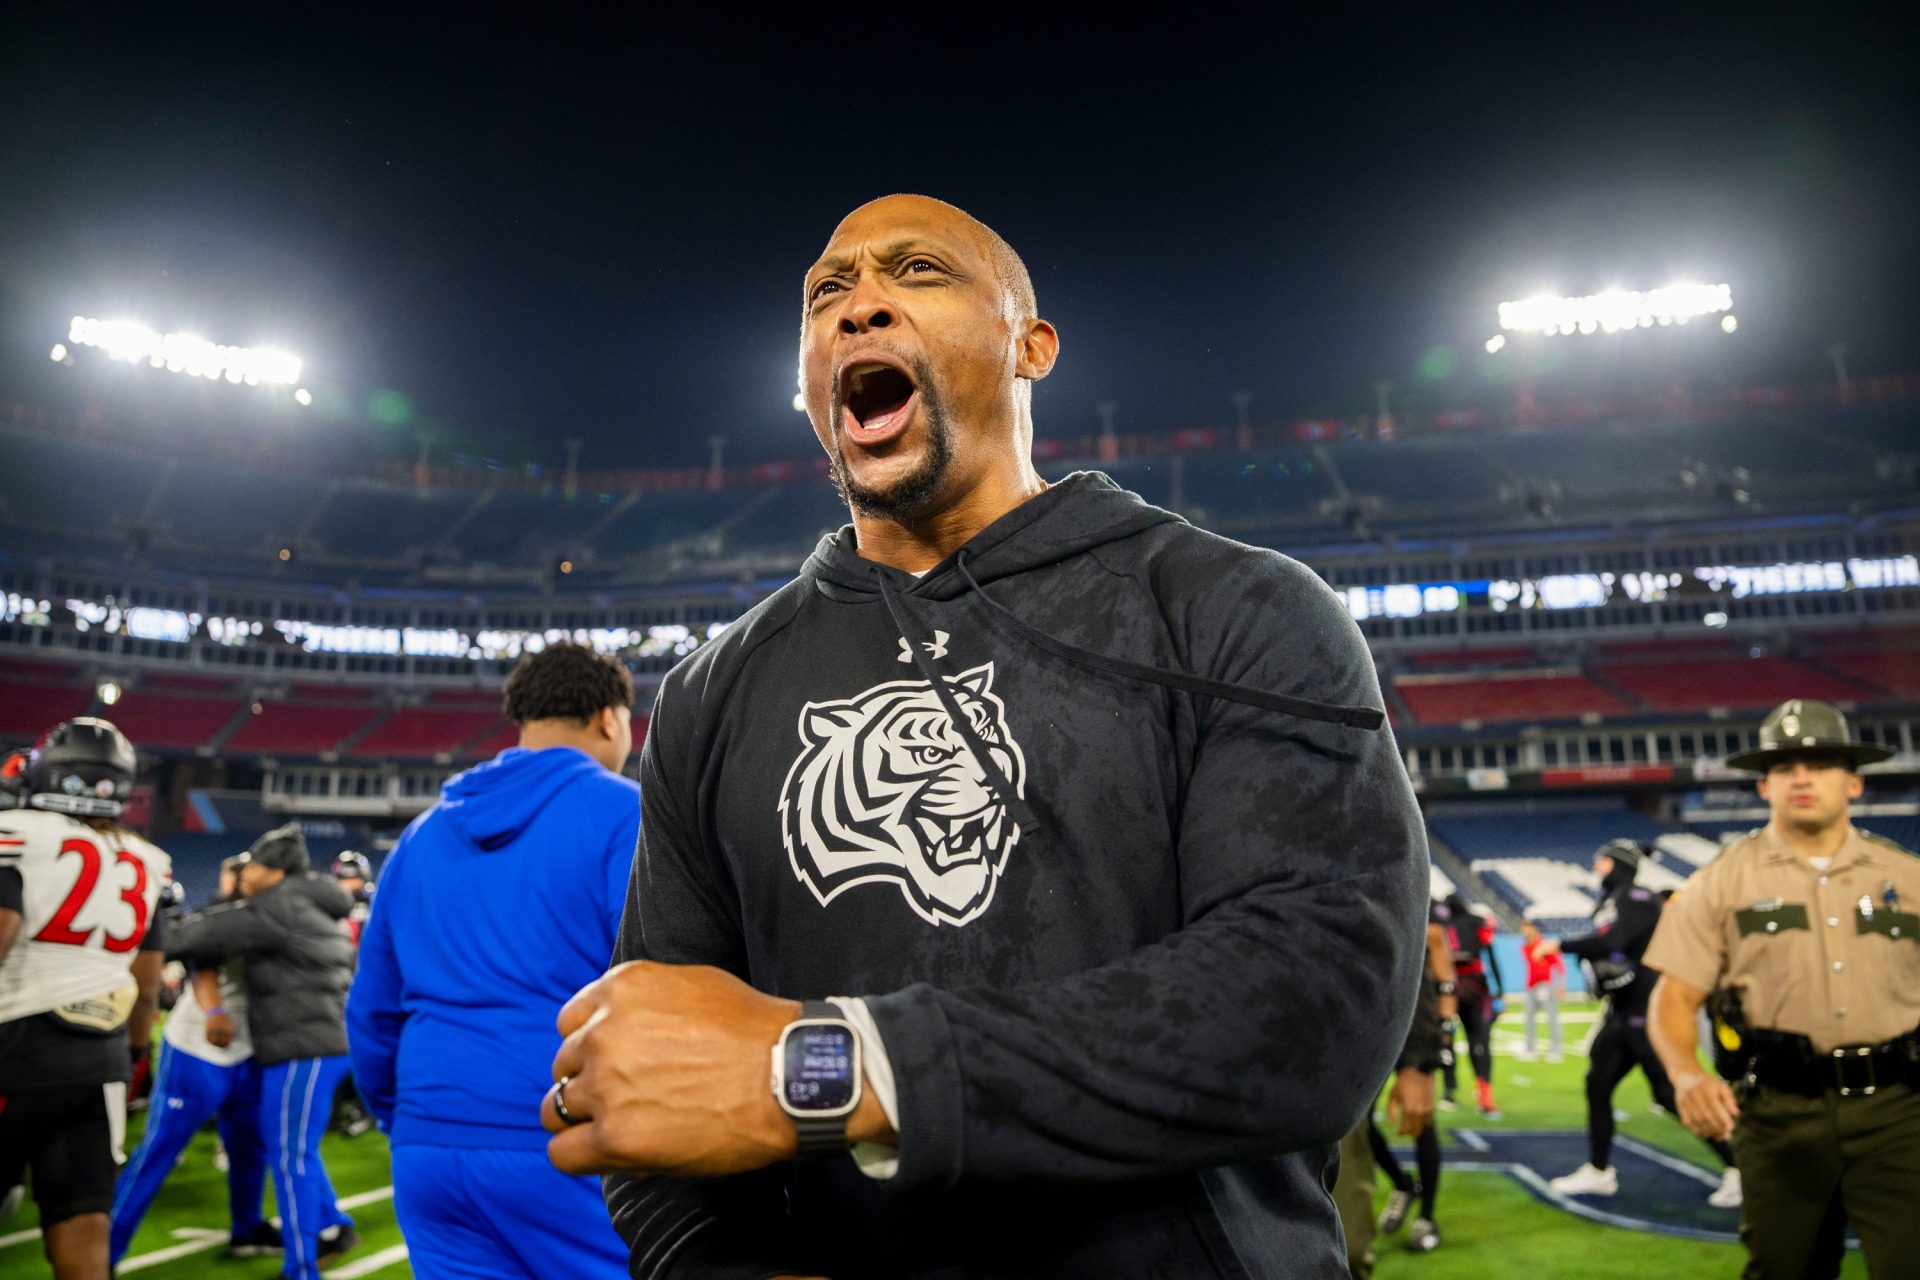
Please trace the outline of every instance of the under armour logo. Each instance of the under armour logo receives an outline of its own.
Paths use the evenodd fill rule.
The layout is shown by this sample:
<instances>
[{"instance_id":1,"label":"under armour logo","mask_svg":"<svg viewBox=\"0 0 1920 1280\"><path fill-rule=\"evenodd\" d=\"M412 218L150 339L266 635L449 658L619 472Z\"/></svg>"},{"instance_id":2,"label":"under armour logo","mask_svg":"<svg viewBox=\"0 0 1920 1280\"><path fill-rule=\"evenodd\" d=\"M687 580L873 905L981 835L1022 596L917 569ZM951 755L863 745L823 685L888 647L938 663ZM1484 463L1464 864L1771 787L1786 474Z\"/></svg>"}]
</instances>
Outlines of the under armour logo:
<instances>
[{"instance_id":1,"label":"under armour logo","mask_svg":"<svg viewBox=\"0 0 1920 1280\"><path fill-rule=\"evenodd\" d=\"M176 1097L174 1098L169 1098L167 1104L169 1109L176 1110L184 1109L184 1101Z\"/></svg>"},{"instance_id":2,"label":"under armour logo","mask_svg":"<svg viewBox=\"0 0 1920 1280\"><path fill-rule=\"evenodd\" d=\"M949 650L947 644L949 633L943 630L935 630L935 640L931 643L926 643L922 646L932 658L937 659L946 656ZM900 651L897 660L902 663L910 663L914 660L909 642L904 636L898 640Z\"/></svg>"}]
</instances>

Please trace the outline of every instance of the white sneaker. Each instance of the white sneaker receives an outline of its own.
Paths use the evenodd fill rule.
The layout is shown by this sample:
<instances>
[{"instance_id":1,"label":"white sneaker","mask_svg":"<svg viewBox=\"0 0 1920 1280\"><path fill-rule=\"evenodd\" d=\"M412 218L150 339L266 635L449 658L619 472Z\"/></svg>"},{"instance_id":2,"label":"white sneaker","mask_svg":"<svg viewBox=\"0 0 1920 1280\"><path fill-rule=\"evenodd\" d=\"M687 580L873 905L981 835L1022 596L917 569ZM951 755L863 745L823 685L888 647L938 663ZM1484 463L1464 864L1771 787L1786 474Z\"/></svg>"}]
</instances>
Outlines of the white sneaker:
<instances>
[{"instance_id":1,"label":"white sneaker","mask_svg":"<svg viewBox=\"0 0 1920 1280\"><path fill-rule=\"evenodd\" d=\"M1611 1167L1605 1170L1598 1169L1590 1163L1584 1163L1580 1168L1569 1174L1551 1179L1549 1184L1554 1190L1569 1195L1614 1196L1618 1189L1617 1171Z\"/></svg>"},{"instance_id":2,"label":"white sneaker","mask_svg":"<svg viewBox=\"0 0 1920 1280\"><path fill-rule=\"evenodd\" d=\"M1536 1054L1534 1050L1530 1049L1521 1049L1515 1051L1513 1055L1516 1061L1525 1062L1532 1062L1536 1060Z\"/></svg>"},{"instance_id":3,"label":"white sneaker","mask_svg":"<svg viewBox=\"0 0 1920 1280\"><path fill-rule=\"evenodd\" d=\"M1743 1204L1743 1192L1741 1175L1738 1168L1729 1166L1725 1171L1719 1187L1708 1196L1708 1204L1720 1208L1737 1208Z\"/></svg>"},{"instance_id":4,"label":"white sneaker","mask_svg":"<svg viewBox=\"0 0 1920 1280\"><path fill-rule=\"evenodd\" d=\"M1560 1063L1564 1061L1564 1054L1558 1051L1550 1051L1545 1058L1546 1063Z\"/></svg>"}]
</instances>

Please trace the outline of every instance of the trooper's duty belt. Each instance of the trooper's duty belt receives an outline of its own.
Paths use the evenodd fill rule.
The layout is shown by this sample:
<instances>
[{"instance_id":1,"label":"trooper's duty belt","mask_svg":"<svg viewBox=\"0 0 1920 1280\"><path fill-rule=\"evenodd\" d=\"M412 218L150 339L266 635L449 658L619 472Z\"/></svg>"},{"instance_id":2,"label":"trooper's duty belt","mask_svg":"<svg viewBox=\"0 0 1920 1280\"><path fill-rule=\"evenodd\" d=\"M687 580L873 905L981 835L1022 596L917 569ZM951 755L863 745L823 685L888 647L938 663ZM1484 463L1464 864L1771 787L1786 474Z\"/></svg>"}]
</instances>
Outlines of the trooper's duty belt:
<instances>
[{"instance_id":1,"label":"trooper's duty belt","mask_svg":"<svg viewBox=\"0 0 1920 1280\"><path fill-rule=\"evenodd\" d=\"M1920 1030L1878 1044L1843 1046L1827 1052L1816 1051L1807 1036L1758 1029L1750 1034L1754 1055L1746 1076L1751 1083L1812 1098L1835 1092L1842 1097L1867 1096L1899 1083L1920 1088Z\"/></svg>"}]
</instances>

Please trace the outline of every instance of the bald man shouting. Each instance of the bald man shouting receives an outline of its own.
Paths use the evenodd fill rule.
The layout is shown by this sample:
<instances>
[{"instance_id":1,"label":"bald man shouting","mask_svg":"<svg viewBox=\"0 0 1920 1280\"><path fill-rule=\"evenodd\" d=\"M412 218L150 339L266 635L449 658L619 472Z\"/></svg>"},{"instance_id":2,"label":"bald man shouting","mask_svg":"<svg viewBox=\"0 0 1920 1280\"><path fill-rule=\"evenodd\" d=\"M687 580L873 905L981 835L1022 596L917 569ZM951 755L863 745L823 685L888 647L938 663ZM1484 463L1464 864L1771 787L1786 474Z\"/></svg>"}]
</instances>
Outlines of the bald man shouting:
<instances>
[{"instance_id":1,"label":"bald man shouting","mask_svg":"<svg viewBox=\"0 0 1920 1280\"><path fill-rule=\"evenodd\" d=\"M1366 1108L1404 1039L1422 962L1427 874L1424 834L1363 641L1337 597L1297 562L1204 533L1090 472L1048 485L1032 467L1032 390L1060 351L1019 257L997 234L950 204L901 195L866 204L844 219L804 279L800 373L809 414L853 522L821 543L798 577L670 673L642 755L643 833L614 969L568 1004L544 1115L561 1169L607 1172L606 1199L637 1276L1344 1277L1347 1269L1331 1187L1336 1144Z\"/></svg>"}]
</instances>

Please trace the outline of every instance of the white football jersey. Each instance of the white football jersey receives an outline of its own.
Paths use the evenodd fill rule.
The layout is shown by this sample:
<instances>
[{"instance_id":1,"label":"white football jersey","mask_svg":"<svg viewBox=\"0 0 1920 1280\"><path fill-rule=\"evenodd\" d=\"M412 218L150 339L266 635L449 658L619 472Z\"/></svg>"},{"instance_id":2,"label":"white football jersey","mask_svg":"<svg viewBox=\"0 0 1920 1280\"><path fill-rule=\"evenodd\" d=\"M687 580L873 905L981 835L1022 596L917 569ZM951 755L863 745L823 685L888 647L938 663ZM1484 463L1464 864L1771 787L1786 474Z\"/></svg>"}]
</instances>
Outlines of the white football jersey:
<instances>
[{"instance_id":1,"label":"white football jersey","mask_svg":"<svg viewBox=\"0 0 1920 1280\"><path fill-rule=\"evenodd\" d=\"M116 995L133 986L130 965L154 918L162 885L172 872L169 857L140 836L124 831L97 831L79 818L36 810L0 811L0 868L17 868L23 880L24 920L15 942L0 969L0 1022Z\"/></svg>"}]
</instances>

